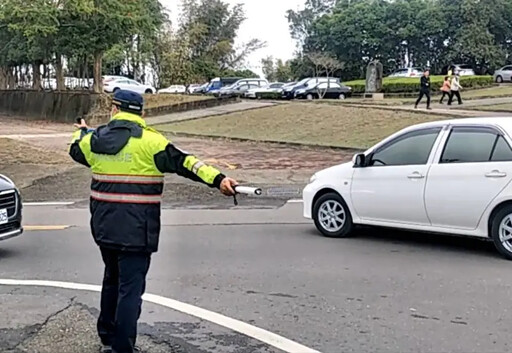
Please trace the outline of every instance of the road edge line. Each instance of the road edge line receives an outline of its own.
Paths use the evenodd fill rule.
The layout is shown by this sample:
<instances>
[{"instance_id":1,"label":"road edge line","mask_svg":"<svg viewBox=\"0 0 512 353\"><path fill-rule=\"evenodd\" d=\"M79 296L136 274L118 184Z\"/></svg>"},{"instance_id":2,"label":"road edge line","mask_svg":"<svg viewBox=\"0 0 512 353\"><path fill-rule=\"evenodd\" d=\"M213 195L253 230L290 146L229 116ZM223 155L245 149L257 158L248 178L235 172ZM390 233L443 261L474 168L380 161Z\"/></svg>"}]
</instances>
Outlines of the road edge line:
<instances>
[{"instance_id":1,"label":"road edge line","mask_svg":"<svg viewBox=\"0 0 512 353\"><path fill-rule=\"evenodd\" d=\"M294 353L298 352L305 353L320 353L320 352L296 342L271 332L235 319L189 304L161 296L147 293L143 295L143 300L148 302L166 307L198 318L237 332L252 338L288 353ZM101 286L70 282L39 280L24 280L0 279L0 285L11 286L24 286L47 287L76 290L97 292L101 292Z\"/></svg>"}]
</instances>

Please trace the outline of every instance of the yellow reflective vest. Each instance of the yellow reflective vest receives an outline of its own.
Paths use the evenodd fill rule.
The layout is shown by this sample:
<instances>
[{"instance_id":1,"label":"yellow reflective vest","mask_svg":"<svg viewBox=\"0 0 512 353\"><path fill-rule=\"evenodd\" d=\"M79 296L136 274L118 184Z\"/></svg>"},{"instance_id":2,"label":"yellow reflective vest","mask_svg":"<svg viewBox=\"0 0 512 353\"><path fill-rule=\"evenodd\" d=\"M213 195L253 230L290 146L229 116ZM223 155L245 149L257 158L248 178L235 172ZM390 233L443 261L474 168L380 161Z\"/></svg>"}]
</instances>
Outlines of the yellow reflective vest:
<instances>
[{"instance_id":1,"label":"yellow reflective vest","mask_svg":"<svg viewBox=\"0 0 512 353\"><path fill-rule=\"evenodd\" d=\"M174 173L218 189L225 176L216 169L207 165L194 156L179 150L166 138L158 132L147 126L142 117L131 113L121 112L113 117L108 124L91 131L79 130L74 133L69 153L75 161L90 168L92 172L91 195L91 227L94 238L99 246L125 251L134 251L157 252L160 229L160 208L164 183L164 173Z\"/></svg>"}]
</instances>

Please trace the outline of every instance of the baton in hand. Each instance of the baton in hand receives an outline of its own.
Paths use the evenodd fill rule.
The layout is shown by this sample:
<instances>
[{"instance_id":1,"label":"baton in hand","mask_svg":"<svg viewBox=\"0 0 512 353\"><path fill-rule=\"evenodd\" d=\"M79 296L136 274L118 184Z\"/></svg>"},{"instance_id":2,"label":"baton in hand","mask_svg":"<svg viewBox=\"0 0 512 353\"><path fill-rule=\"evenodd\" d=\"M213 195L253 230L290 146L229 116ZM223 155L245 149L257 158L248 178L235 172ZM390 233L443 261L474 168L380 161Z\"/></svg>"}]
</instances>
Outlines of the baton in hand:
<instances>
[{"instance_id":1,"label":"baton in hand","mask_svg":"<svg viewBox=\"0 0 512 353\"><path fill-rule=\"evenodd\" d=\"M252 195L261 196L262 194L262 189L260 188L241 186L239 185L234 187L235 195L233 196L234 198L234 202L235 206L238 206L238 201L236 195L239 194Z\"/></svg>"}]
</instances>

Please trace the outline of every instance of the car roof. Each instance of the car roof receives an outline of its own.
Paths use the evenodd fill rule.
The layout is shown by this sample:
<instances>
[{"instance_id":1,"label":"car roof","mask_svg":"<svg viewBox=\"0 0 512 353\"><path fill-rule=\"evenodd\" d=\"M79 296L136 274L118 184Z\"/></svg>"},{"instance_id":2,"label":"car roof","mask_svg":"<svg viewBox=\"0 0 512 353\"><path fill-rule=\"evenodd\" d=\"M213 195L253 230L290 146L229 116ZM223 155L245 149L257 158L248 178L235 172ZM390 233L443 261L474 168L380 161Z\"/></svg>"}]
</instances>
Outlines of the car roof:
<instances>
[{"instance_id":1,"label":"car roof","mask_svg":"<svg viewBox=\"0 0 512 353\"><path fill-rule=\"evenodd\" d=\"M487 125L496 126L500 127L512 136L512 117L477 117L475 118L462 118L456 119L442 120L431 122L414 125L405 129L417 130L415 129L434 127L440 127L448 125Z\"/></svg>"}]
</instances>

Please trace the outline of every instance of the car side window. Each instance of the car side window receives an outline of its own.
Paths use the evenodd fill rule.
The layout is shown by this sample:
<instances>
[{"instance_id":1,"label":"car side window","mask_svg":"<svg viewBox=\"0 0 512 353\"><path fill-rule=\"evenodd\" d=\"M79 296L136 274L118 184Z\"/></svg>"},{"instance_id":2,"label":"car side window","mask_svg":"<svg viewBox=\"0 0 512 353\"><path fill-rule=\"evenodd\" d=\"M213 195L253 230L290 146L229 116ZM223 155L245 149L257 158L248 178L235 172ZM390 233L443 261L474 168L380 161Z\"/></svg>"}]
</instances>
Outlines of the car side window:
<instances>
[{"instance_id":1,"label":"car side window","mask_svg":"<svg viewBox=\"0 0 512 353\"><path fill-rule=\"evenodd\" d=\"M410 132L394 139L378 149L370 158L370 166L391 166L414 165L422 165L426 164L430 155L441 128L428 129Z\"/></svg>"},{"instance_id":2,"label":"car side window","mask_svg":"<svg viewBox=\"0 0 512 353\"><path fill-rule=\"evenodd\" d=\"M328 87L328 83L326 82L322 83L320 83L317 87L317 89L327 89Z\"/></svg>"},{"instance_id":3,"label":"car side window","mask_svg":"<svg viewBox=\"0 0 512 353\"><path fill-rule=\"evenodd\" d=\"M494 161L512 161L512 151L505 139L494 130L489 128L454 128L451 133L445 147L440 163L474 163Z\"/></svg>"}]
</instances>

